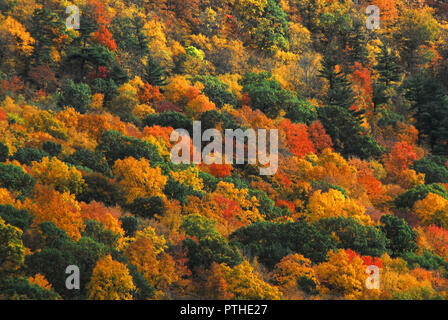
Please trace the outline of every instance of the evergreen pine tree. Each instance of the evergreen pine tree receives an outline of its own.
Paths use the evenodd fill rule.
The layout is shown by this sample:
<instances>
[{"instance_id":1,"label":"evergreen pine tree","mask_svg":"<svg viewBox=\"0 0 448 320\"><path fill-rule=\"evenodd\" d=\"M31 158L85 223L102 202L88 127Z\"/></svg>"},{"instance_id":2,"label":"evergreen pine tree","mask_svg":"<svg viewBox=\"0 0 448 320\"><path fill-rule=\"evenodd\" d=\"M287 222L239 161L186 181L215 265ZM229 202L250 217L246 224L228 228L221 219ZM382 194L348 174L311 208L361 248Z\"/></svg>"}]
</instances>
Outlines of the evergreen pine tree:
<instances>
[{"instance_id":1,"label":"evergreen pine tree","mask_svg":"<svg viewBox=\"0 0 448 320\"><path fill-rule=\"evenodd\" d=\"M163 70L157 61L152 58L151 55L148 55L146 69L145 68L144 80L153 86L163 87L167 84L166 81L166 77Z\"/></svg>"},{"instance_id":2,"label":"evergreen pine tree","mask_svg":"<svg viewBox=\"0 0 448 320\"><path fill-rule=\"evenodd\" d=\"M33 60L35 65L39 65L45 63L52 63L51 53L54 42L59 35L65 33L65 26L59 16L50 9L46 8L41 9L36 9L33 14L31 21L30 34L36 41L33 53Z\"/></svg>"},{"instance_id":3,"label":"evergreen pine tree","mask_svg":"<svg viewBox=\"0 0 448 320\"><path fill-rule=\"evenodd\" d=\"M400 71L399 60L395 53L389 48L385 45L381 46L381 51L376 57L378 64L373 68L379 73L379 77L378 81L385 85L386 87L390 85L391 82L395 82L400 80Z\"/></svg>"},{"instance_id":4,"label":"evergreen pine tree","mask_svg":"<svg viewBox=\"0 0 448 320\"><path fill-rule=\"evenodd\" d=\"M404 90L406 98L411 102L413 111L415 112L414 117L416 120L416 127L419 132L419 143L426 141L429 145L433 153L446 155L448 152L448 141L447 137L448 131L448 96L445 89L442 84L435 79L434 76L426 71L420 71L415 75L406 79L402 86Z\"/></svg>"},{"instance_id":5,"label":"evergreen pine tree","mask_svg":"<svg viewBox=\"0 0 448 320\"><path fill-rule=\"evenodd\" d=\"M338 106L350 110L352 114L357 120L361 121L365 110L360 111L352 110L351 108L355 101L353 92L351 88L351 84L342 70L337 70L335 61L331 57L327 56L324 60L320 72L320 76L328 80L329 84L329 88L327 92L326 103L331 106Z\"/></svg>"},{"instance_id":6,"label":"evergreen pine tree","mask_svg":"<svg viewBox=\"0 0 448 320\"><path fill-rule=\"evenodd\" d=\"M147 39L145 35L142 31L145 23L141 17L137 16L135 16L132 20L132 24L134 28L135 36L135 42L138 49L137 50L142 57L145 54L149 52L148 45L149 41Z\"/></svg>"},{"instance_id":7,"label":"evergreen pine tree","mask_svg":"<svg viewBox=\"0 0 448 320\"><path fill-rule=\"evenodd\" d=\"M133 18L126 17L122 18L116 18L113 22L110 28L113 34L113 37L116 42L118 47L122 50L132 54L138 57L138 61L149 53L148 43L150 42L142 31L145 23L141 17L136 15L135 14Z\"/></svg>"},{"instance_id":8,"label":"evergreen pine tree","mask_svg":"<svg viewBox=\"0 0 448 320\"><path fill-rule=\"evenodd\" d=\"M366 46L367 42L367 36L365 32L365 28L364 21L358 19L354 19L353 24L352 30L348 34L348 41L347 39L348 44L351 49L350 57L351 59L351 63L358 62L365 65L369 62L368 57L368 51Z\"/></svg>"}]
</instances>

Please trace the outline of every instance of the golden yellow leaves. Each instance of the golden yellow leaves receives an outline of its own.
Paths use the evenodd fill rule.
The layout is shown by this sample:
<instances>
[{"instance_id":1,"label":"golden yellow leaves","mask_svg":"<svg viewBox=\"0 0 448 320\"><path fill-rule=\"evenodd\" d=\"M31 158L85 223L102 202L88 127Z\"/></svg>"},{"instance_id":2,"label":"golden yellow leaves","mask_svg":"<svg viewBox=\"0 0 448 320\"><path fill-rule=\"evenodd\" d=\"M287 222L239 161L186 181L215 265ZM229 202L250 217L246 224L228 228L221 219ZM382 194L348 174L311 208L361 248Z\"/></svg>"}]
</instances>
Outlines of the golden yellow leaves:
<instances>
[{"instance_id":1,"label":"golden yellow leaves","mask_svg":"<svg viewBox=\"0 0 448 320\"><path fill-rule=\"evenodd\" d=\"M159 290L165 290L172 283L179 279L175 267L175 262L171 256L165 252L167 245L164 237L156 235L155 230L148 226L145 230L137 232L135 238L124 248L123 252L131 264L135 265L138 269L152 286Z\"/></svg>"},{"instance_id":2,"label":"golden yellow leaves","mask_svg":"<svg viewBox=\"0 0 448 320\"><path fill-rule=\"evenodd\" d=\"M137 160L132 157L130 157L123 160L117 160L113 167L113 173L119 180L119 184L125 189L128 202L131 202L137 198L141 197L142 198L156 196L164 197L163 190L167 182L168 178L162 174L160 167L152 168L148 160L144 158Z\"/></svg>"},{"instance_id":3,"label":"golden yellow leaves","mask_svg":"<svg viewBox=\"0 0 448 320\"><path fill-rule=\"evenodd\" d=\"M215 104L205 95L201 93L205 86L199 82L193 84L183 76L178 75L169 79L169 84L164 88L165 90L164 94L169 100L180 106L185 106L185 110L188 116L196 118L203 112L216 109Z\"/></svg>"},{"instance_id":4,"label":"golden yellow leaves","mask_svg":"<svg viewBox=\"0 0 448 320\"><path fill-rule=\"evenodd\" d=\"M291 254L284 257L275 267L273 271L272 278L275 283L279 285L281 290L285 293L297 289L297 284L298 280L304 277L308 279L313 280L316 285L319 283L315 275L315 271L312 267L311 260L307 259L303 255L295 254Z\"/></svg>"},{"instance_id":5,"label":"golden yellow leaves","mask_svg":"<svg viewBox=\"0 0 448 320\"><path fill-rule=\"evenodd\" d=\"M61 192L70 192L76 194L80 193L83 187L84 183L81 172L74 167L71 167L54 157L50 159L48 157L44 157L40 163L33 161L32 164L31 174L35 177L40 184L50 186Z\"/></svg>"},{"instance_id":6,"label":"golden yellow leaves","mask_svg":"<svg viewBox=\"0 0 448 320\"><path fill-rule=\"evenodd\" d=\"M157 19L150 19L145 24L142 31L145 36L150 40L148 46L151 52L152 57L156 59L160 64L164 68L171 68L174 66L173 57L173 53L170 48L168 41L165 35L165 26ZM172 50L176 52L176 49Z\"/></svg>"},{"instance_id":7,"label":"golden yellow leaves","mask_svg":"<svg viewBox=\"0 0 448 320\"><path fill-rule=\"evenodd\" d=\"M416 201L413 208L415 212L419 217L424 225L428 225L435 222L436 219L441 219L446 223L448 223L448 201L444 198L438 195L433 193L429 193L424 199Z\"/></svg>"},{"instance_id":8,"label":"golden yellow leaves","mask_svg":"<svg viewBox=\"0 0 448 320\"><path fill-rule=\"evenodd\" d=\"M248 189L238 189L231 183L220 181L217 186L216 191L201 198L190 196L183 208L183 214L197 214L208 218L217 222L217 228L222 235L227 236L237 229L255 222L264 220L259 210L259 200L255 197L250 197Z\"/></svg>"},{"instance_id":9,"label":"golden yellow leaves","mask_svg":"<svg viewBox=\"0 0 448 320\"><path fill-rule=\"evenodd\" d=\"M3 29L10 33L15 39L16 43L18 49L27 55L29 55L33 52L34 48L33 46L35 42L34 38L32 38L29 32L27 32L25 27L19 22L10 16L8 16L4 22L0 25L0 29Z\"/></svg>"},{"instance_id":10,"label":"golden yellow leaves","mask_svg":"<svg viewBox=\"0 0 448 320\"><path fill-rule=\"evenodd\" d=\"M360 297L365 287L365 283L367 276L365 272L366 267L363 263L363 261L360 257L356 256L350 261L349 257L343 249L336 252L330 251L328 255L328 262L322 263L316 267L317 276L321 283L327 287L332 289L332 292L340 294L349 299L355 299Z\"/></svg>"},{"instance_id":11,"label":"golden yellow leaves","mask_svg":"<svg viewBox=\"0 0 448 320\"><path fill-rule=\"evenodd\" d=\"M265 282L262 278L247 261L245 261L233 268L229 267L224 264L216 265L214 266L216 274L220 276L218 279L212 274L209 278L206 287L210 289L211 286L218 282L221 286L221 296L230 297L234 299L259 300L278 300L282 297L279 289Z\"/></svg>"},{"instance_id":12,"label":"golden yellow leaves","mask_svg":"<svg viewBox=\"0 0 448 320\"><path fill-rule=\"evenodd\" d=\"M189 167L189 168L183 171L174 172L174 171L170 172L170 174L174 180L186 185L190 186L194 189L192 190L201 191L204 187L203 181L199 176L199 169L196 167Z\"/></svg>"},{"instance_id":13,"label":"golden yellow leaves","mask_svg":"<svg viewBox=\"0 0 448 320\"><path fill-rule=\"evenodd\" d=\"M237 6L236 10L242 14L244 14L248 16L252 16L253 15L257 16L261 15L264 11L269 1L265 0L239 0Z\"/></svg>"},{"instance_id":14,"label":"golden yellow leaves","mask_svg":"<svg viewBox=\"0 0 448 320\"><path fill-rule=\"evenodd\" d=\"M323 218L336 217L342 216L343 217L352 217L364 224L372 224L371 218L365 214L365 208L357 203L353 199L347 198L339 191L334 189L329 189L329 192L323 193L319 190L312 195L309 201L308 209L309 213L306 217L309 221L317 221Z\"/></svg>"},{"instance_id":15,"label":"golden yellow leaves","mask_svg":"<svg viewBox=\"0 0 448 320\"><path fill-rule=\"evenodd\" d=\"M185 109L187 115L196 119L198 118L201 113L212 110L216 109L216 107L214 103L210 101L210 99L206 96L202 94L200 94L195 97L189 101Z\"/></svg>"},{"instance_id":16,"label":"golden yellow leaves","mask_svg":"<svg viewBox=\"0 0 448 320\"><path fill-rule=\"evenodd\" d=\"M0 188L0 203L1 205L5 205L9 204L10 205L15 206L18 204L16 200L7 189L3 188Z\"/></svg>"},{"instance_id":17,"label":"golden yellow leaves","mask_svg":"<svg viewBox=\"0 0 448 320\"><path fill-rule=\"evenodd\" d=\"M151 114L155 113L155 110L150 106L146 104L137 104L132 111L132 114L136 116L138 118L142 120L143 119Z\"/></svg>"},{"instance_id":18,"label":"golden yellow leaves","mask_svg":"<svg viewBox=\"0 0 448 320\"><path fill-rule=\"evenodd\" d=\"M92 99L91 106L92 109L98 111L102 110L104 99L104 95L100 93L96 93L92 95Z\"/></svg>"},{"instance_id":19,"label":"golden yellow leaves","mask_svg":"<svg viewBox=\"0 0 448 320\"><path fill-rule=\"evenodd\" d=\"M132 300L132 292L136 289L129 271L125 265L119 262L113 260L111 256L108 255L103 259L98 260L96 265L93 271L91 279L87 286L89 293L89 299L96 300Z\"/></svg>"},{"instance_id":20,"label":"golden yellow leaves","mask_svg":"<svg viewBox=\"0 0 448 320\"><path fill-rule=\"evenodd\" d=\"M380 298L385 299L397 298L397 295L408 296L409 299L426 299L430 296L436 296L433 287L432 289L431 281L426 278L421 276L421 272L419 272L418 268L411 271L409 270L405 261L400 258L392 258L385 254L380 258L383 262L383 268L381 274L381 294ZM426 298L421 295L427 295Z\"/></svg>"},{"instance_id":21,"label":"golden yellow leaves","mask_svg":"<svg viewBox=\"0 0 448 320\"><path fill-rule=\"evenodd\" d=\"M216 195L220 195L230 200L236 201L241 208L243 212L237 217L242 223L243 225L247 225L251 223L263 220L263 218L260 213L258 209L259 205L259 201L255 196L251 197L249 196L248 189L238 189L231 183L220 181L214 193Z\"/></svg>"}]
</instances>

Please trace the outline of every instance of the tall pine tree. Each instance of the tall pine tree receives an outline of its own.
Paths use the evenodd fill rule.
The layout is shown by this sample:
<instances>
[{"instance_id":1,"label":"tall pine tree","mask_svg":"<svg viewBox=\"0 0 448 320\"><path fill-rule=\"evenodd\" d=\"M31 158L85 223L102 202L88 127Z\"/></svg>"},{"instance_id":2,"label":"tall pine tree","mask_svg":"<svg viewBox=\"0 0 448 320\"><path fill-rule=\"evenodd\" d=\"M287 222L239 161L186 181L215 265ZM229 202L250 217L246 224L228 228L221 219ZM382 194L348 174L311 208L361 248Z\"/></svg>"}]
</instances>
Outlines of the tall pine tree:
<instances>
[{"instance_id":1,"label":"tall pine tree","mask_svg":"<svg viewBox=\"0 0 448 320\"><path fill-rule=\"evenodd\" d=\"M364 20L354 18L353 23L352 30L347 33L347 43L350 48L350 57L351 63L358 62L364 65L368 64L369 61L368 56L368 50L366 45L368 41L367 40L367 36L365 31L365 27Z\"/></svg>"},{"instance_id":2,"label":"tall pine tree","mask_svg":"<svg viewBox=\"0 0 448 320\"><path fill-rule=\"evenodd\" d=\"M433 153L446 155L448 152L448 96L446 90L441 83L437 81L435 77L426 70L420 70L417 74L410 77L405 80L402 86L406 97L412 104L412 111L415 112L414 117L416 120L416 127L419 132L419 142L422 143L426 141L429 145Z\"/></svg>"},{"instance_id":3,"label":"tall pine tree","mask_svg":"<svg viewBox=\"0 0 448 320\"><path fill-rule=\"evenodd\" d=\"M324 78L328 81L329 85L326 98L326 103L331 106L338 106L350 110L352 114L355 118L361 122L365 112L364 110L358 111L351 109L355 101L354 94L351 88L351 84L344 73L337 66L334 59L330 56L326 56L322 64L322 68L320 71L320 77Z\"/></svg>"},{"instance_id":4,"label":"tall pine tree","mask_svg":"<svg viewBox=\"0 0 448 320\"><path fill-rule=\"evenodd\" d=\"M377 63L374 68L378 72L379 76L378 82L382 83L387 87L393 82L399 81L401 77L400 74L399 58L392 50L385 45L381 45L381 51L376 57Z\"/></svg>"},{"instance_id":5,"label":"tall pine tree","mask_svg":"<svg viewBox=\"0 0 448 320\"><path fill-rule=\"evenodd\" d=\"M378 80L373 83L373 98L374 110L376 111L378 106L382 104L388 103L390 97L388 97L387 90L389 88L393 85L395 87L394 83L400 80L401 78L399 62L399 58L392 49L385 44L381 45L381 50L376 56L377 63L373 68L378 72L379 76Z\"/></svg>"},{"instance_id":6,"label":"tall pine tree","mask_svg":"<svg viewBox=\"0 0 448 320\"><path fill-rule=\"evenodd\" d=\"M46 63L53 64L51 56L52 49L56 41L61 35L65 34L65 25L58 15L48 8L41 9L36 9L33 14L31 21L30 34L36 41L35 47L33 53L33 61L35 66Z\"/></svg>"},{"instance_id":7,"label":"tall pine tree","mask_svg":"<svg viewBox=\"0 0 448 320\"><path fill-rule=\"evenodd\" d=\"M159 63L154 59L153 59L151 55L148 55L146 68L145 69L144 80L153 86L163 87L167 85L166 78L165 74Z\"/></svg>"}]
</instances>

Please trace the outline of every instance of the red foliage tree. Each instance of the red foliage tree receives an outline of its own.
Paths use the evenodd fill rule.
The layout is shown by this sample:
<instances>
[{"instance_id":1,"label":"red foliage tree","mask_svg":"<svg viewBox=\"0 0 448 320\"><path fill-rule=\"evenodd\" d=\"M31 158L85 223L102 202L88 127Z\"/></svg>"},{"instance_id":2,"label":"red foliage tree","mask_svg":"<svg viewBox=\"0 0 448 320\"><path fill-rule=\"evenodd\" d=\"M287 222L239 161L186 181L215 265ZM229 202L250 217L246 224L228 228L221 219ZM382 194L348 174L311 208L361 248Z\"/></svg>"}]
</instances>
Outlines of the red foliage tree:
<instances>
[{"instance_id":1,"label":"red foliage tree","mask_svg":"<svg viewBox=\"0 0 448 320\"><path fill-rule=\"evenodd\" d=\"M289 119L285 119L280 123L280 127L283 131L285 135L285 138L291 152L296 156L301 158L310 153L316 153L313 143L310 138L308 131L308 127L304 124L300 124L292 123Z\"/></svg>"},{"instance_id":2,"label":"red foliage tree","mask_svg":"<svg viewBox=\"0 0 448 320\"><path fill-rule=\"evenodd\" d=\"M398 176L402 172L408 169L413 162L418 159L417 153L415 151L412 145L408 144L409 143L402 141L404 142L399 142L395 144L389 155L385 158L385 164L386 168L389 172Z\"/></svg>"},{"instance_id":3,"label":"red foliage tree","mask_svg":"<svg viewBox=\"0 0 448 320\"><path fill-rule=\"evenodd\" d=\"M91 81L99 78L104 79L106 78L108 74L108 70L104 67L97 67L99 68L95 71L91 71L87 76L87 78Z\"/></svg>"},{"instance_id":4,"label":"red foliage tree","mask_svg":"<svg viewBox=\"0 0 448 320\"><path fill-rule=\"evenodd\" d=\"M14 94L14 95L19 91L23 90L24 88L24 84L22 80L17 76L13 76L10 81L6 80L2 80L1 82L0 93L4 94L6 92L10 92Z\"/></svg>"},{"instance_id":5,"label":"red foliage tree","mask_svg":"<svg viewBox=\"0 0 448 320\"><path fill-rule=\"evenodd\" d=\"M110 17L106 10L105 11L104 3L97 1L93 1L95 18L97 23L99 27L97 31L93 34L93 41L97 42L107 48L113 52L116 51L117 47L114 39L111 33L107 28L107 26L111 21Z\"/></svg>"},{"instance_id":6,"label":"red foliage tree","mask_svg":"<svg viewBox=\"0 0 448 320\"><path fill-rule=\"evenodd\" d=\"M7 114L4 112L0 110L0 121L3 121L7 119Z\"/></svg>"},{"instance_id":7,"label":"red foliage tree","mask_svg":"<svg viewBox=\"0 0 448 320\"><path fill-rule=\"evenodd\" d=\"M279 184L283 187L288 188L290 187L292 183L291 181L287 176L283 174L279 171L278 170L275 176L275 180L279 182Z\"/></svg>"},{"instance_id":8,"label":"red foliage tree","mask_svg":"<svg viewBox=\"0 0 448 320\"><path fill-rule=\"evenodd\" d=\"M169 111L181 112L182 110L182 109L173 103L167 100L165 100L155 105L155 110L160 113L161 113Z\"/></svg>"},{"instance_id":9,"label":"red foliage tree","mask_svg":"<svg viewBox=\"0 0 448 320\"><path fill-rule=\"evenodd\" d=\"M370 70L362 66L359 62L355 62L354 67L354 71L352 75L352 81L356 84L358 84L369 97L372 97L373 93L372 85L371 74Z\"/></svg>"},{"instance_id":10,"label":"red foliage tree","mask_svg":"<svg viewBox=\"0 0 448 320\"><path fill-rule=\"evenodd\" d=\"M369 266L374 265L378 267L378 268L382 268L382 262L380 258L376 257L366 256L362 256L356 252L350 249L346 249L345 251L348 256L350 262L351 261L352 261L355 256L356 256L362 259L364 264L364 265Z\"/></svg>"},{"instance_id":11,"label":"red foliage tree","mask_svg":"<svg viewBox=\"0 0 448 320\"><path fill-rule=\"evenodd\" d=\"M201 169L206 172L207 172L217 178L223 178L230 175L231 173L231 165L225 164L213 164L209 165L201 164Z\"/></svg>"},{"instance_id":12,"label":"red foliage tree","mask_svg":"<svg viewBox=\"0 0 448 320\"><path fill-rule=\"evenodd\" d=\"M295 212L295 206L292 202L285 200L278 199L276 202L276 206L280 207L281 208L285 208L289 209L291 215L293 215Z\"/></svg>"},{"instance_id":13,"label":"red foliage tree","mask_svg":"<svg viewBox=\"0 0 448 320\"><path fill-rule=\"evenodd\" d=\"M148 83L145 83L143 87L138 91L137 98L138 98L140 103L149 104L147 105L154 104L152 103L157 104L163 101L164 101L164 97L162 93L160 91L158 86L153 86Z\"/></svg>"},{"instance_id":14,"label":"red foliage tree","mask_svg":"<svg viewBox=\"0 0 448 320\"><path fill-rule=\"evenodd\" d=\"M326 132L323 126L320 121L314 121L309 127L308 129L309 135L314 145L315 149L319 152L321 152L327 148L332 149L333 145L331 138Z\"/></svg>"}]
</instances>

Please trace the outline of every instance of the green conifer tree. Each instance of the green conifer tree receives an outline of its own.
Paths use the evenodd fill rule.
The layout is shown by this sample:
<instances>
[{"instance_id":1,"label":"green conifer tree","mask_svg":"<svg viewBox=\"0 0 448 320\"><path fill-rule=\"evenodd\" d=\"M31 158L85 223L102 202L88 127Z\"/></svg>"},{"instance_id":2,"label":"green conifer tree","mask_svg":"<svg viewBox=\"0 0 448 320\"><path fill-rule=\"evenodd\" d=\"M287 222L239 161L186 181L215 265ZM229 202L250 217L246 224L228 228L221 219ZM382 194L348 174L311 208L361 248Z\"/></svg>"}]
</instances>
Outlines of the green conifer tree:
<instances>
[{"instance_id":1,"label":"green conifer tree","mask_svg":"<svg viewBox=\"0 0 448 320\"><path fill-rule=\"evenodd\" d=\"M153 59L151 55L148 55L146 69L145 68L144 80L153 86L164 87L167 83L165 74L159 63L154 59Z\"/></svg>"},{"instance_id":2,"label":"green conifer tree","mask_svg":"<svg viewBox=\"0 0 448 320\"><path fill-rule=\"evenodd\" d=\"M329 86L326 99L326 103L331 106L338 106L350 110L352 114L355 118L361 122L365 111L357 111L351 109L355 101L353 92L351 88L351 84L347 77L342 70L337 70L335 61L331 56L326 56L322 64L322 68L320 71L320 76L328 80Z\"/></svg>"},{"instance_id":3,"label":"green conifer tree","mask_svg":"<svg viewBox=\"0 0 448 320\"><path fill-rule=\"evenodd\" d=\"M400 72L399 59L395 53L389 48L385 45L381 45L381 52L377 54L376 58L378 62L374 68L379 74L379 78L378 81L383 84L387 87L393 82L399 81L401 77L400 76Z\"/></svg>"}]
</instances>

